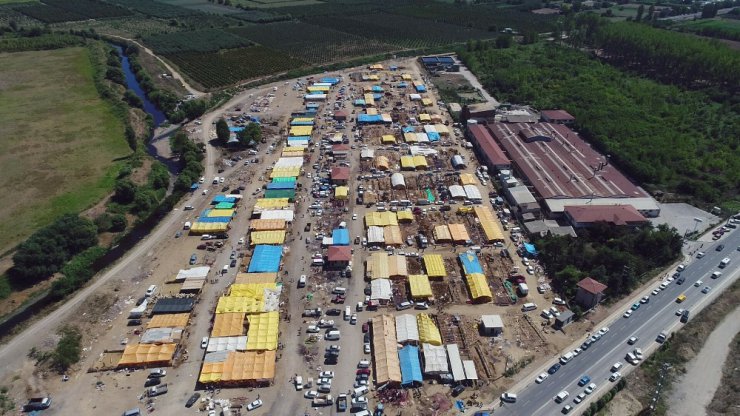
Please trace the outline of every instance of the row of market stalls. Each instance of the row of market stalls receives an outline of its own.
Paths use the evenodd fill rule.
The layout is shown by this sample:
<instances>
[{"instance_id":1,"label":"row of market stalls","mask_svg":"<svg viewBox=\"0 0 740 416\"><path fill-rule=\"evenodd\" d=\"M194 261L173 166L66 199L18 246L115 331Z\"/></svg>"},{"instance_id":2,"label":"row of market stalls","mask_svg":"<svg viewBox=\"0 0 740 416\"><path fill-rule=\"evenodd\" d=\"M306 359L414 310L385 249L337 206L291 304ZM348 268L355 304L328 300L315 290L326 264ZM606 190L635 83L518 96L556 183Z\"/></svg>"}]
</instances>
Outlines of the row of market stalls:
<instances>
[{"instance_id":1,"label":"row of market stalls","mask_svg":"<svg viewBox=\"0 0 740 416\"><path fill-rule=\"evenodd\" d=\"M190 234L198 235L203 234L220 233L228 231L231 222L236 212L236 206L243 196L239 194L229 194L227 195L216 195L211 201L212 208L207 209L201 212L198 218L192 223L186 223L184 228L189 229Z\"/></svg>"},{"instance_id":2,"label":"row of market stalls","mask_svg":"<svg viewBox=\"0 0 740 416\"><path fill-rule=\"evenodd\" d=\"M417 387L421 385L425 377L451 379L456 382L463 382L467 380L478 380L475 364L472 360L462 360L456 344L443 345L440 332L433 318L423 312L417 315L403 314L395 317L385 314L372 318L372 341L376 383L380 386L388 384L406 387Z\"/></svg>"}]
</instances>

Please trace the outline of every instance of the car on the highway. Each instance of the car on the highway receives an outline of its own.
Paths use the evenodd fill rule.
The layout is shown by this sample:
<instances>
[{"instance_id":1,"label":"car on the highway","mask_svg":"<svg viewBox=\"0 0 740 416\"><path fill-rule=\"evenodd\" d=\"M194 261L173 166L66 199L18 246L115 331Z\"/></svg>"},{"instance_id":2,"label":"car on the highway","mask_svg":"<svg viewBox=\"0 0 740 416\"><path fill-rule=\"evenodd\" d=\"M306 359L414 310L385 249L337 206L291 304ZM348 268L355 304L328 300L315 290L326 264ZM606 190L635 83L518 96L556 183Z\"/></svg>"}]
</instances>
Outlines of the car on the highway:
<instances>
[{"instance_id":1,"label":"car on the highway","mask_svg":"<svg viewBox=\"0 0 740 416\"><path fill-rule=\"evenodd\" d=\"M696 258L703 258L706 254L705 252L701 251L699 251L696 256Z\"/></svg>"},{"instance_id":2,"label":"car on the highway","mask_svg":"<svg viewBox=\"0 0 740 416\"><path fill-rule=\"evenodd\" d=\"M505 392L500 396L501 400L502 401L510 403L515 403L517 400L517 395L512 393Z\"/></svg>"},{"instance_id":3,"label":"car on the highway","mask_svg":"<svg viewBox=\"0 0 740 416\"><path fill-rule=\"evenodd\" d=\"M591 380L590 376L586 375L585 375L581 377L578 383L578 386L584 386L590 382Z\"/></svg>"},{"instance_id":4,"label":"car on the highway","mask_svg":"<svg viewBox=\"0 0 740 416\"><path fill-rule=\"evenodd\" d=\"M621 377L621 373L619 372L614 372L609 378L610 383L615 381Z\"/></svg>"},{"instance_id":5,"label":"car on the highway","mask_svg":"<svg viewBox=\"0 0 740 416\"><path fill-rule=\"evenodd\" d=\"M341 346L339 345L333 344L326 347L326 351L335 351L339 352L341 350Z\"/></svg>"},{"instance_id":6,"label":"car on the highway","mask_svg":"<svg viewBox=\"0 0 740 416\"><path fill-rule=\"evenodd\" d=\"M350 319L350 323L351 325L355 325L357 322L357 314L352 314Z\"/></svg>"},{"instance_id":7,"label":"car on the highway","mask_svg":"<svg viewBox=\"0 0 740 416\"><path fill-rule=\"evenodd\" d=\"M577 404L581 403L586 396L586 392L582 392L575 397L573 401Z\"/></svg>"},{"instance_id":8,"label":"car on the highway","mask_svg":"<svg viewBox=\"0 0 740 416\"><path fill-rule=\"evenodd\" d=\"M607 327L602 327L599 331L599 332L602 336L609 332L609 328Z\"/></svg>"},{"instance_id":9,"label":"car on the highway","mask_svg":"<svg viewBox=\"0 0 740 416\"><path fill-rule=\"evenodd\" d=\"M371 350L371 348L370 343L364 343L363 349L365 354L370 354Z\"/></svg>"},{"instance_id":10,"label":"car on the highway","mask_svg":"<svg viewBox=\"0 0 740 416\"><path fill-rule=\"evenodd\" d=\"M252 402L247 405L247 410L250 411L254 410L262 406L263 404L262 400L260 399L258 399Z\"/></svg>"},{"instance_id":11,"label":"car on the highway","mask_svg":"<svg viewBox=\"0 0 740 416\"><path fill-rule=\"evenodd\" d=\"M635 348L635 349L633 352L633 353L638 360L643 360L644 358L644 356L641 349L639 348Z\"/></svg>"},{"instance_id":12,"label":"car on the highway","mask_svg":"<svg viewBox=\"0 0 740 416\"><path fill-rule=\"evenodd\" d=\"M542 372L535 380L536 384L540 384L549 377L549 374Z\"/></svg>"},{"instance_id":13,"label":"car on the highway","mask_svg":"<svg viewBox=\"0 0 740 416\"><path fill-rule=\"evenodd\" d=\"M587 394L591 394L596 388L597 387L595 383L592 383L588 385L584 391Z\"/></svg>"},{"instance_id":14,"label":"car on the highway","mask_svg":"<svg viewBox=\"0 0 740 416\"><path fill-rule=\"evenodd\" d=\"M579 354L583 352L583 349L579 348L577 348L572 351L574 356L578 356Z\"/></svg>"},{"instance_id":15,"label":"car on the highway","mask_svg":"<svg viewBox=\"0 0 740 416\"><path fill-rule=\"evenodd\" d=\"M633 345L637 342L639 338L634 336L633 336L629 338L627 342L629 345Z\"/></svg>"},{"instance_id":16,"label":"car on the highway","mask_svg":"<svg viewBox=\"0 0 740 416\"><path fill-rule=\"evenodd\" d=\"M650 299L649 296L646 295L641 298L640 303L644 304L649 302Z\"/></svg>"},{"instance_id":17,"label":"car on the highway","mask_svg":"<svg viewBox=\"0 0 740 416\"><path fill-rule=\"evenodd\" d=\"M664 283L661 283L659 287L660 287L661 290L664 290L668 285L668 283L666 282L662 282Z\"/></svg>"},{"instance_id":18,"label":"car on the highway","mask_svg":"<svg viewBox=\"0 0 740 416\"><path fill-rule=\"evenodd\" d=\"M717 246L715 250L718 251L718 252L723 250L724 249L724 245L722 244L721 244Z\"/></svg>"},{"instance_id":19,"label":"car on the highway","mask_svg":"<svg viewBox=\"0 0 740 416\"><path fill-rule=\"evenodd\" d=\"M561 412L564 414L568 414L573 408L573 407L569 405L566 405L562 408Z\"/></svg>"},{"instance_id":20,"label":"car on the highway","mask_svg":"<svg viewBox=\"0 0 740 416\"><path fill-rule=\"evenodd\" d=\"M192 394L188 400L187 401L185 405L186 408L190 408L191 407L197 402L201 395L201 394L197 392L193 394Z\"/></svg>"},{"instance_id":21,"label":"car on the highway","mask_svg":"<svg viewBox=\"0 0 740 416\"><path fill-rule=\"evenodd\" d=\"M711 287L707 286L705 286L701 291L702 293L707 294L711 289Z\"/></svg>"},{"instance_id":22,"label":"car on the highway","mask_svg":"<svg viewBox=\"0 0 740 416\"><path fill-rule=\"evenodd\" d=\"M676 316L681 316L683 314L684 310L684 309L680 308L682 309L678 309L675 313Z\"/></svg>"},{"instance_id":23,"label":"car on the highway","mask_svg":"<svg viewBox=\"0 0 740 416\"><path fill-rule=\"evenodd\" d=\"M654 289L651 293L655 296L659 294L658 293L660 292L660 289L656 289L658 288Z\"/></svg>"},{"instance_id":24,"label":"car on the highway","mask_svg":"<svg viewBox=\"0 0 740 416\"><path fill-rule=\"evenodd\" d=\"M638 302L636 302L631 306L631 310L634 311L638 309L642 305Z\"/></svg>"},{"instance_id":25,"label":"car on the highway","mask_svg":"<svg viewBox=\"0 0 740 416\"><path fill-rule=\"evenodd\" d=\"M556 373L561 367L561 364L559 363L555 363L548 369L548 373L551 375Z\"/></svg>"},{"instance_id":26,"label":"car on the highway","mask_svg":"<svg viewBox=\"0 0 740 416\"><path fill-rule=\"evenodd\" d=\"M631 315L633 311L631 310L627 310L623 315L624 318L629 318Z\"/></svg>"}]
</instances>

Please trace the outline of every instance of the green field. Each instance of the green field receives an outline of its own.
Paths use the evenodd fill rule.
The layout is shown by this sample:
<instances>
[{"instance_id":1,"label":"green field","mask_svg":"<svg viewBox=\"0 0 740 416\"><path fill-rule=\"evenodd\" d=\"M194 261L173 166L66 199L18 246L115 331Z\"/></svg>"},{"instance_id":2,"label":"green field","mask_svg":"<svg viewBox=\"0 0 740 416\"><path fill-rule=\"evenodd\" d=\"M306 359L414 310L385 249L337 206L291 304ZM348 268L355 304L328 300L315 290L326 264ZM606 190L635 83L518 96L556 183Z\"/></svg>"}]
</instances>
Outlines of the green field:
<instances>
[{"instance_id":1,"label":"green field","mask_svg":"<svg viewBox=\"0 0 740 416\"><path fill-rule=\"evenodd\" d=\"M116 159L126 156L130 151L123 136L123 124L99 96L93 82L93 68L86 48L67 48L52 51L7 53L0 54L0 142L2 146L0 161L3 173L0 177L0 252L7 250L28 236L37 229L51 222L62 213L77 212L91 206L110 191L117 171Z\"/></svg>"},{"instance_id":2,"label":"green field","mask_svg":"<svg viewBox=\"0 0 740 416\"><path fill-rule=\"evenodd\" d=\"M740 41L740 20L720 18L714 18L712 19L703 19L682 23L677 25L678 30L694 33L704 36L732 40Z\"/></svg>"}]
</instances>

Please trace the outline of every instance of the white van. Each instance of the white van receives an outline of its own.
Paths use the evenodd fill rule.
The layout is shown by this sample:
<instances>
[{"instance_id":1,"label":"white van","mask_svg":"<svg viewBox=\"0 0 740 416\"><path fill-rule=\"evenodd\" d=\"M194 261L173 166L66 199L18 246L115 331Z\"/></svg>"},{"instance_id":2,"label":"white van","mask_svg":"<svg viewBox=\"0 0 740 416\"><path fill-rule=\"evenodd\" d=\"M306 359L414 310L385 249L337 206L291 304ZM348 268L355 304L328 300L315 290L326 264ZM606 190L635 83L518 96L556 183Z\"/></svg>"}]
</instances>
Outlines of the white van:
<instances>
[{"instance_id":1,"label":"white van","mask_svg":"<svg viewBox=\"0 0 740 416\"><path fill-rule=\"evenodd\" d=\"M156 292L157 286L155 285L150 285L145 294L147 297L151 296Z\"/></svg>"},{"instance_id":2,"label":"white van","mask_svg":"<svg viewBox=\"0 0 740 416\"><path fill-rule=\"evenodd\" d=\"M326 333L325 338L327 340L339 340L341 335L341 334L339 330L333 330Z\"/></svg>"},{"instance_id":3,"label":"white van","mask_svg":"<svg viewBox=\"0 0 740 416\"><path fill-rule=\"evenodd\" d=\"M341 295L345 295L346 293L346 288L342 287L335 287L332 292L332 294Z\"/></svg>"},{"instance_id":4,"label":"white van","mask_svg":"<svg viewBox=\"0 0 740 416\"><path fill-rule=\"evenodd\" d=\"M302 390L303 388L303 381L302 376L297 376L294 381L296 390Z\"/></svg>"},{"instance_id":5,"label":"white van","mask_svg":"<svg viewBox=\"0 0 740 416\"><path fill-rule=\"evenodd\" d=\"M363 303L361 302L357 302L356 309L358 312L363 311L364 307Z\"/></svg>"},{"instance_id":6,"label":"white van","mask_svg":"<svg viewBox=\"0 0 740 416\"><path fill-rule=\"evenodd\" d=\"M559 360L562 365L564 365L571 361L574 357L574 356L573 352L568 352L559 358L561 359Z\"/></svg>"},{"instance_id":7,"label":"white van","mask_svg":"<svg viewBox=\"0 0 740 416\"><path fill-rule=\"evenodd\" d=\"M519 227L514 227L510 229L510 231L512 234L519 233L521 232L521 228Z\"/></svg>"},{"instance_id":8,"label":"white van","mask_svg":"<svg viewBox=\"0 0 740 416\"><path fill-rule=\"evenodd\" d=\"M190 230L192 225L191 222L185 222L183 228L185 230Z\"/></svg>"},{"instance_id":9,"label":"white van","mask_svg":"<svg viewBox=\"0 0 740 416\"><path fill-rule=\"evenodd\" d=\"M362 410L354 414L354 416L371 416L372 414L367 410Z\"/></svg>"},{"instance_id":10,"label":"white van","mask_svg":"<svg viewBox=\"0 0 740 416\"><path fill-rule=\"evenodd\" d=\"M635 355L631 352L628 352L625 357L626 361L630 363L630 364L637 365L638 361L639 361Z\"/></svg>"},{"instance_id":11,"label":"white van","mask_svg":"<svg viewBox=\"0 0 740 416\"><path fill-rule=\"evenodd\" d=\"M569 397L569 393L566 391L562 391L556 396L555 397L555 402L560 403L561 403Z\"/></svg>"},{"instance_id":12,"label":"white van","mask_svg":"<svg viewBox=\"0 0 740 416\"><path fill-rule=\"evenodd\" d=\"M355 397L359 397L364 395L368 393L368 389L367 386L362 386L355 388L352 393L352 396Z\"/></svg>"},{"instance_id":13,"label":"white van","mask_svg":"<svg viewBox=\"0 0 740 416\"><path fill-rule=\"evenodd\" d=\"M481 248L480 246L476 245L470 247L470 250L476 253L480 253L482 249Z\"/></svg>"},{"instance_id":14,"label":"white van","mask_svg":"<svg viewBox=\"0 0 740 416\"><path fill-rule=\"evenodd\" d=\"M535 310L537 309L537 305L533 303L525 303L522 307L522 312L525 312Z\"/></svg>"},{"instance_id":15,"label":"white van","mask_svg":"<svg viewBox=\"0 0 740 416\"><path fill-rule=\"evenodd\" d=\"M301 275L299 278L298 285L299 289L301 287L305 287L307 282L307 276L305 275Z\"/></svg>"},{"instance_id":16,"label":"white van","mask_svg":"<svg viewBox=\"0 0 740 416\"><path fill-rule=\"evenodd\" d=\"M229 267L229 266L230 265L224 265L221 272L223 276L224 275L227 273L228 273Z\"/></svg>"},{"instance_id":17,"label":"white van","mask_svg":"<svg viewBox=\"0 0 740 416\"><path fill-rule=\"evenodd\" d=\"M347 321L350 319L351 313L351 308L350 306L346 306L344 312L343 320Z\"/></svg>"}]
</instances>

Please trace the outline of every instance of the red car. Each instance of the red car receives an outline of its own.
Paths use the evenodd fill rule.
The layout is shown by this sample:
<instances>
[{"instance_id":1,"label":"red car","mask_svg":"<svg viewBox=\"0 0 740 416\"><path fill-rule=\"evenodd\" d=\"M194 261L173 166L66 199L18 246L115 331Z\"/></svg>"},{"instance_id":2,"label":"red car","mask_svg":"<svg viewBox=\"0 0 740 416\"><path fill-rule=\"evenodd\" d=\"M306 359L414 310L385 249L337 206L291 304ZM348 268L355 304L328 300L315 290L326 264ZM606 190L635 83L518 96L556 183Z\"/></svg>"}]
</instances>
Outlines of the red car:
<instances>
[{"instance_id":1,"label":"red car","mask_svg":"<svg viewBox=\"0 0 740 416\"><path fill-rule=\"evenodd\" d=\"M362 326L362 332L365 333L369 331L369 325L366 321Z\"/></svg>"},{"instance_id":2,"label":"red car","mask_svg":"<svg viewBox=\"0 0 740 416\"><path fill-rule=\"evenodd\" d=\"M358 369L356 372L357 375L366 374L366 375L370 375L371 372L369 368L361 368L363 369Z\"/></svg>"}]
</instances>

